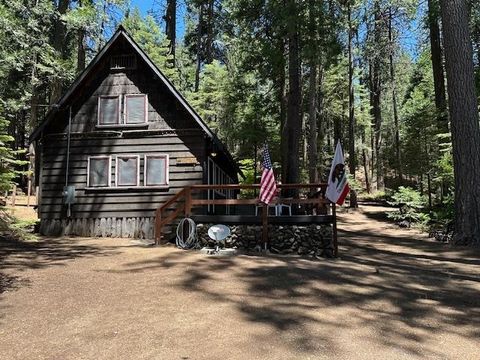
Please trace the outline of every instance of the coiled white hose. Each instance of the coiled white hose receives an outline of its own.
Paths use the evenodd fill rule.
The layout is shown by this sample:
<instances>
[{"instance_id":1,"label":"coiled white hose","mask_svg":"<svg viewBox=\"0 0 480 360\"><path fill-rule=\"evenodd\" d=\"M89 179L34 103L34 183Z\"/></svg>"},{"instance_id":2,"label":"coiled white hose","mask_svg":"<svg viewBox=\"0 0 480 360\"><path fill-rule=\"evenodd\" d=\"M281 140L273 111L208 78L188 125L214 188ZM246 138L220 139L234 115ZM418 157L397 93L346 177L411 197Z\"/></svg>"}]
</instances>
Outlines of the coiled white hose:
<instances>
[{"instance_id":1,"label":"coiled white hose","mask_svg":"<svg viewBox=\"0 0 480 360\"><path fill-rule=\"evenodd\" d=\"M184 249L191 249L197 246L196 225L192 219L188 218L183 218L180 222L177 227L176 235L176 243L177 247ZM188 235L186 239L184 239L184 228L186 221L189 227L189 231Z\"/></svg>"}]
</instances>

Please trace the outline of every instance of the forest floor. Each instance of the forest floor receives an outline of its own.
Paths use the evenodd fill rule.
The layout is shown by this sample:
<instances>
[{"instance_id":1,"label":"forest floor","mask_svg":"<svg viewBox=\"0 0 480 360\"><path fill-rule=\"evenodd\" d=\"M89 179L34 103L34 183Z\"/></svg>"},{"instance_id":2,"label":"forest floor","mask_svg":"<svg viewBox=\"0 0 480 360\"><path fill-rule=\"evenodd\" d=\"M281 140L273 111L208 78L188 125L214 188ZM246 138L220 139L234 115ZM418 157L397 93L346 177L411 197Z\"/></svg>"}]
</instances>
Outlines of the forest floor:
<instances>
[{"instance_id":1,"label":"forest floor","mask_svg":"<svg viewBox=\"0 0 480 360\"><path fill-rule=\"evenodd\" d=\"M7 359L354 359L477 359L480 351L480 252L466 249L452 249L413 230L398 228L384 220L384 207L364 206L358 211L340 214L340 259L322 260L297 257L245 255L221 258L203 255L194 251L181 251L171 247L147 247L136 241L125 239L65 238L43 239L35 243L0 242L0 359Z\"/></svg>"}]
</instances>

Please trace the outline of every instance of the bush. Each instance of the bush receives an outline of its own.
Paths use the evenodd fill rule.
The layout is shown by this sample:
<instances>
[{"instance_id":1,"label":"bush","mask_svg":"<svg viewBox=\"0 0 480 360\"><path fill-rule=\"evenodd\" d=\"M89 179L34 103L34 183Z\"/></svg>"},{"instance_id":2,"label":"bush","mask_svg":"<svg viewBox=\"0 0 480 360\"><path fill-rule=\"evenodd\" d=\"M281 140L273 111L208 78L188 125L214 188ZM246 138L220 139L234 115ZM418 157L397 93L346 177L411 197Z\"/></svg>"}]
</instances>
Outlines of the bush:
<instances>
[{"instance_id":1,"label":"bush","mask_svg":"<svg viewBox=\"0 0 480 360\"><path fill-rule=\"evenodd\" d=\"M399 208L397 211L387 213L387 217L403 225L410 226L411 223L417 223L426 224L430 219L429 215L423 212L424 207L426 200L419 192L411 188L400 186L397 191L392 194L391 199L388 203Z\"/></svg>"},{"instance_id":2,"label":"bush","mask_svg":"<svg viewBox=\"0 0 480 360\"><path fill-rule=\"evenodd\" d=\"M454 218L454 194L450 194L444 198L442 203L435 207L432 212L433 218L435 221L444 224L448 223L453 222Z\"/></svg>"},{"instance_id":3,"label":"bush","mask_svg":"<svg viewBox=\"0 0 480 360\"><path fill-rule=\"evenodd\" d=\"M35 225L39 220L20 220L10 215L8 210L4 207L0 205L0 240L3 239L13 241L33 241L37 240L36 236L33 234Z\"/></svg>"}]
</instances>

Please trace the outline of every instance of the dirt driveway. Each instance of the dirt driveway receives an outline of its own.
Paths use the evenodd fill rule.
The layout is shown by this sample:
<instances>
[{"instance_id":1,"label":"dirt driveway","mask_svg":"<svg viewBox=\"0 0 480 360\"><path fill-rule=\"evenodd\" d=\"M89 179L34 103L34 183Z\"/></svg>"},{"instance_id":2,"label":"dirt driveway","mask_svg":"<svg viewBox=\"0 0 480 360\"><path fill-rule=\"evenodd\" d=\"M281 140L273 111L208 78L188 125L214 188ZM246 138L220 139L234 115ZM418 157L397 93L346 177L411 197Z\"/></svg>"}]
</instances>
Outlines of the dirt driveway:
<instances>
[{"instance_id":1,"label":"dirt driveway","mask_svg":"<svg viewBox=\"0 0 480 360\"><path fill-rule=\"evenodd\" d=\"M362 212L342 215L340 226L340 260L319 260L289 257L240 256L228 258L216 258L170 248L143 247L128 239L49 239L36 245L22 247L0 242L0 359L317 359L480 359L480 257L478 251L454 250L425 238L413 231L398 229L379 220L382 208L364 207Z\"/></svg>"}]
</instances>

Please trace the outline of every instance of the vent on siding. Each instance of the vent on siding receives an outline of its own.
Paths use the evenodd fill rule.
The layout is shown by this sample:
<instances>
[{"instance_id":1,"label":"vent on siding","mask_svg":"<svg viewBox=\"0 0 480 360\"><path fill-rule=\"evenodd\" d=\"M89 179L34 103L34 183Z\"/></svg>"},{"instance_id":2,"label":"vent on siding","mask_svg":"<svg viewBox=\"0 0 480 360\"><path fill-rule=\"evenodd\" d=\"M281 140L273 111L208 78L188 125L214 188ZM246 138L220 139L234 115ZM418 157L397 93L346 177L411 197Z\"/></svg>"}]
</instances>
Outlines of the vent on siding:
<instances>
[{"instance_id":1,"label":"vent on siding","mask_svg":"<svg viewBox=\"0 0 480 360\"><path fill-rule=\"evenodd\" d=\"M119 55L113 56L111 57L111 61L110 68L114 70L127 69L135 69L136 67L136 56L133 54L129 55Z\"/></svg>"}]
</instances>

